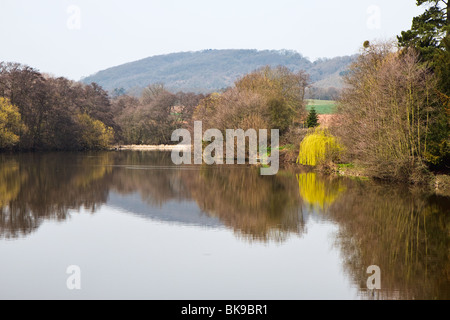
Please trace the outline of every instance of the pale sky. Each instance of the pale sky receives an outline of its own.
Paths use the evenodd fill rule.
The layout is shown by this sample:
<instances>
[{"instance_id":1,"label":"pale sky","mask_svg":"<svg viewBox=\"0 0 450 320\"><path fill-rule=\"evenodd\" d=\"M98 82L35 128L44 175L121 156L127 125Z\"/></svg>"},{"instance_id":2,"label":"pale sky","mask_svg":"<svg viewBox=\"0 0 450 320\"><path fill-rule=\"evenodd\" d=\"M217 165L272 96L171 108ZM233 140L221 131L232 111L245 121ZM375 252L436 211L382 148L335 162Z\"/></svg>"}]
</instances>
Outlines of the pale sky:
<instances>
[{"instance_id":1,"label":"pale sky","mask_svg":"<svg viewBox=\"0 0 450 320\"><path fill-rule=\"evenodd\" d=\"M184 51L195 51L207 49L285 49L294 50L311 59L356 54L365 40L390 39L411 27L412 18L423 10L416 7L415 0L230 0L223 1L209 0L9 0L0 0L0 61L11 61L26 64L43 72L76 80L110 67L156 55Z\"/></svg>"}]
</instances>

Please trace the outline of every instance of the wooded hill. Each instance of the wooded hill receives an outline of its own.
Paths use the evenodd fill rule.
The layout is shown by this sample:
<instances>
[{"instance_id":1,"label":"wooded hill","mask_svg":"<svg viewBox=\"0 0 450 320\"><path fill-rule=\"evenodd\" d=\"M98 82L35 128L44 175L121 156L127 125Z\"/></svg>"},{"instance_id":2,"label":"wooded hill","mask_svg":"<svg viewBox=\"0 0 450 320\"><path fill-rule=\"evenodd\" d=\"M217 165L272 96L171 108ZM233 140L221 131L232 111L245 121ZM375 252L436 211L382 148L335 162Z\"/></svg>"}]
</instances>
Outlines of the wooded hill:
<instances>
[{"instance_id":1,"label":"wooded hill","mask_svg":"<svg viewBox=\"0 0 450 320\"><path fill-rule=\"evenodd\" d=\"M150 84L159 83L164 83L166 88L172 91L186 91L201 93L208 93L232 86L235 81L240 77L264 66L284 66L295 72L301 70L306 71L311 76L311 81L316 87L323 88L335 87L340 90L342 83L340 77L346 70L349 65L357 56L351 56L339 57L331 59L322 59L312 62L297 52L285 50L278 51L270 50L261 51L255 50L206 50L197 52L186 52L155 56L103 70L81 80L87 84L94 82L100 85L111 93L116 89L120 89L138 94Z\"/></svg>"}]
</instances>

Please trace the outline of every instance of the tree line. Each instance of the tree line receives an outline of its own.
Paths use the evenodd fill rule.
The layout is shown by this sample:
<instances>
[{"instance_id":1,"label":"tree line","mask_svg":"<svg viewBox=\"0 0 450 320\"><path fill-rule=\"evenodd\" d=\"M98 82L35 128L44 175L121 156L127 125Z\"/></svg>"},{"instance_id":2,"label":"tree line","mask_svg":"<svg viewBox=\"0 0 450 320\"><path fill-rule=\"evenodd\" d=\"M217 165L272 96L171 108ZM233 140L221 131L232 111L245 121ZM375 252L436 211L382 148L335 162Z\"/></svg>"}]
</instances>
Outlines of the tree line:
<instances>
[{"instance_id":1,"label":"tree line","mask_svg":"<svg viewBox=\"0 0 450 320\"><path fill-rule=\"evenodd\" d=\"M250 129L280 129L282 144L300 145L298 162L307 165L312 163L331 167L341 163L355 163L369 176L385 179L394 179L421 182L429 176L430 169L436 171L448 171L450 160L450 30L448 2L440 0L418 0L417 5L427 5L424 13L414 19L411 30L402 32L396 42L372 43L366 41L359 56L344 74L346 87L340 94L337 114L330 128L314 128L319 124L313 110L307 118L305 97L308 93L309 77L304 71L293 72L287 67L264 67L241 77L230 87L208 95L181 92L172 93L161 84L150 85L137 97L118 90L111 96L97 84L85 84L42 74L30 67L12 63L0 63L0 150L94 150L108 148L112 143L127 144L170 144L173 130L183 128L192 129L193 121L202 120L204 129L215 128L224 131L229 128Z\"/></svg>"},{"instance_id":2,"label":"tree line","mask_svg":"<svg viewBox=\"0 0 450 320\"><path fill-rule=\"evenodd\" d=\"M450 26L449 7L447 1L437 0L418 0L416 5L425 7L424 13L414 18L411 29L401 33L396 44L372 44L368 41L364 45L364 50L358 61L352 66L346 78L349 89L342 94L340 108L343 124L342 136L353 158L359 159L367 168L371 175L383 178L395 177L403 180L408 179L414 182L426 177L428 169L441 170L448 170L450 162Z\"/></svg>"},{"instance_id":3,"label":"tree line","mask_svg":"<svg viewBox=\"0 0 450 320\"><path fill-rule=\"evenodd\" d=\"M417 0L417 6L425 6L425 13L413 19L411 30L402 32L397 41L374 43L367 41L363 44L362 52L343 77L346 85L340 95L337 115L332 126L327 129L316 129L311 131L301 145L298 160L300 164L318 163L327 169L341 163L355 163L365 175L376 178L409 181L413 183L429 183L431 176L430 171L447 172L450 168L450 22L448 2L440 0Z\"/></svg>"},{"instance_id":4,"label":"tree line","mask_svg":"<svg viewBox=\"0 0 450 320\"><path fill-rule=\"evenodd\" d=\"M72 150L95 149L105 148L114 140L114 132L118 130L108 94L99 86L94 83L90 85L86 85L63 78L55 78L39 72L31 67L15 63L7 63L1 62L0 70L0 149L7 150Z\"/></svg>"},{"instance_id":5,"label":"tree line","mask_svg":"<svg viewBox=\"0 0 450 320\"><path fill-rule=\"evenodd\" d=\"M137 144L160 144L169 142L173 130L184 125L191 118L194 108L204 96L199 94L181 92L174 94L166 90L163 85L158 84L147 87L140 98L122 94L112 97L101 87L95 83L87 85L61 77L57 78L41 73L35 69L23 64L0 62L0 150L26 151L73 150L94 150L107 149L114 143Z\"/></svg>"},{"instance_id":6,"label":"tree line","mask_svg":"<svg viewBox=\"0 0 450 320\"><path fill-rule=\"evenodd\" d=\"M194 120L203 120L206 127L224 129L231 128L280 129L282 134L288 132L291 127L300 121L306 112L304 100L306 88L308 84L308 75L303 72L294 73L286 67L264 67L237 80L233 87L207 95L185 92L172 93L165 88L164 84L152 84L145 88L139 97L116 90L112 96L96 83L88 85L62 78L56 78L42 73L28 66L15 63L0 63L0 150L26 151L71 150L96 150L105 149L114 144L146 144L150 145L171 144L171 135L174 130L182 128L191 129Z\"/></svg>"}]
</instances>

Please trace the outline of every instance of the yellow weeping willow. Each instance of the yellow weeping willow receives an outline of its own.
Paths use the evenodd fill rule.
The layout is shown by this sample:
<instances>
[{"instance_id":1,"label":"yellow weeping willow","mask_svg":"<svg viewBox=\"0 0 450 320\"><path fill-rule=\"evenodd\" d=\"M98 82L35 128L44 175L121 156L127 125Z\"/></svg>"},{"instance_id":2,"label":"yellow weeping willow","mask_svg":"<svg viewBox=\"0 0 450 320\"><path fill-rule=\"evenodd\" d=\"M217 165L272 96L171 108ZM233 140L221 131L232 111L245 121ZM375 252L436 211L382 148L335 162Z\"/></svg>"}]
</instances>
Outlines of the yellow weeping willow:
<instances>
[{"instance_id":1,"label":"yellow weeping willow","mask_svg":"<svg viewBox=\"0 0 450 320\"><path fill-rule=\"evenodd\" d=\"M305 165L310 166L315 166L329 159L331 160L334 158L339 156L343 149L337 141L335 137L330 134L326 129L322 129L319 127L308 133L308 134L301 143L299 155L297 159L297 164Z\"/></svg>"}]
</instances>

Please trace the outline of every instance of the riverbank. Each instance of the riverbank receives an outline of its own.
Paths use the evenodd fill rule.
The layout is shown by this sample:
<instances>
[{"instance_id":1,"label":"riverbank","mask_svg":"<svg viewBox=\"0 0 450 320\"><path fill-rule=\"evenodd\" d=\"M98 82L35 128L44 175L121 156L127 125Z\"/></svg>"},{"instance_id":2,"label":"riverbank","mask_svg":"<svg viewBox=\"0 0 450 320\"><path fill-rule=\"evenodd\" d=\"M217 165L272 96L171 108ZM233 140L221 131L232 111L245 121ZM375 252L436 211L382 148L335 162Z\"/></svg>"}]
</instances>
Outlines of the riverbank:
<instances>
[{"instance_id":1,"label":"riverbank","mask_svg":"<svg viewBox=\"0 0 450 320\"><path fill-rule=\"evenodd\" d=\"M351 164L345 164L343 165L337 165L333 168L308 168L311 170L323 173L334 174L338 176L343 176L351 178L355 178L365 180L370 180L370 178L364 174L364 170ZM192 146L172 145L117 145L110 148L111 151L157 151L192 150ZM446 196L450 196L450 175L433 175L433 180L428 187L430 187L439 195ZM290 168L297 167L296 160L298 154L298 150L287 148L281 148L280 153L280 162L281 166Z\"/></svg>"},{"instance_id":2,"label":"riverbank","mask_svg":"<svg viewBox=\"0 0 450 320\"><path fill-rule=\"evenodd\" d=\"M302 166L296 163L298 153L298 149L289 149L280 150L280 162L281 166L291 168L302 167L318 173L350 178L350 179L367 180L375 179L367 175L365 168L354 164L331 164L321 165L316 167ZM444 174L430 173L430 177L427 183L415 185L421 188L427 189L437 195L450 197L450 175ZM405 182L401 182L397 181L397 183L407 183Z\"/></svg>"},{"instance_id":3,"label":"riverbank","mask_svg":"<svg viewBox=\"0 0 450 320\"><path fill-rule=\"evenodd\" d=\"M118 145L110 148L111 151L165 151L182 150L186 150L192 147L191 146L175 145Z\"/></svg>"}]
</instances>

